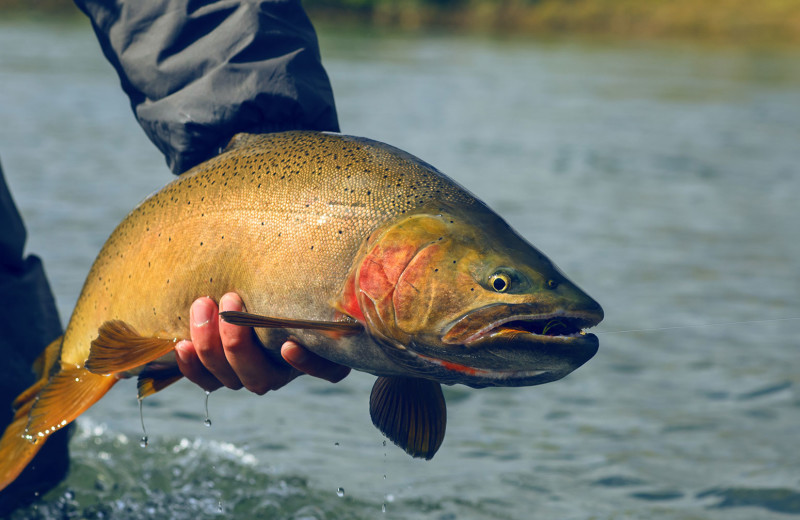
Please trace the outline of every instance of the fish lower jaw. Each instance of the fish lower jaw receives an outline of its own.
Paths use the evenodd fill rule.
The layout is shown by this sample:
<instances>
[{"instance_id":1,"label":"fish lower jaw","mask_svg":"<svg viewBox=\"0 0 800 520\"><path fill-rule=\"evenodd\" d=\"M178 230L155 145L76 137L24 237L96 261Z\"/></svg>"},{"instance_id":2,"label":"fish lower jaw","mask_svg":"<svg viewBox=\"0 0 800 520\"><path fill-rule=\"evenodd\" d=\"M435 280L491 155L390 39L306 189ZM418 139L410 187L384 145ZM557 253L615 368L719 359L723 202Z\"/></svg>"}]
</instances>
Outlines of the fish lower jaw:
<instances>
[{"instance_id":1,"label":"fish lower jaw","mask_svg":"<svg viewBox=\"0 0 800 520\"><path fill-rule=\"evenodd\" d=\"M408 352L418 359L432 365L440 367L446 371L461 374L467 377L471 377L501 381L502 380L525 380L539 377L547 374L551 371L545 370L507 370L480 368L469 366L454 362L435 358L413 352Z\"/></svg>"},{"instance_id":2,"label":"fish lower jaw","mask_svg":"<svg viewBox=\"0 0 800 520\"><path fill-rule=\"evenodd\" d=\"M586 324L584 320L578 317L554 314L545 316L523 316L510 318L490 325L470 336L464 341L463 346L470 346L485 339L517 338L526 337L528 341L549 342L567 342L582 338L589 335L584 328Z\"/></svg>"}]
</instances>

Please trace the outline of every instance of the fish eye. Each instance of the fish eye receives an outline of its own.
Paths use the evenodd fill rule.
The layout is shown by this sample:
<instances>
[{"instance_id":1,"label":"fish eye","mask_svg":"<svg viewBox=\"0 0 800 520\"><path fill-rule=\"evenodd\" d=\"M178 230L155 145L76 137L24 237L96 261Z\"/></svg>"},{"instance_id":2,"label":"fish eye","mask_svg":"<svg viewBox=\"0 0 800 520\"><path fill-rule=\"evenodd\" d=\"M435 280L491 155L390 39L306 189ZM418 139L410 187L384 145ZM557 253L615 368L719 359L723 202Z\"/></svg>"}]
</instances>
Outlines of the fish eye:
<instances>
[{"instance_id":1,"label":"fish eye","mask_svg":"<svg viewBox=\"0 0 800 520\"><path fill-rule=\"evenodd\" d=\"M489 282L490 286L497 292L505 292L509 287L511 283L511 278L507 273L499 272L494 274L490 277Z\"/></svg>"},{"instance_id":2,"label":"fish eye","mask_svg":"<svg viewBox=\"0 0 800 520\"><path fill-rule=\"evenodd\" d=\"M553 290L557 288L559 284L556 280L550 279L546 282L546 284L547 288Z\"/></svg>"}]
</instances>

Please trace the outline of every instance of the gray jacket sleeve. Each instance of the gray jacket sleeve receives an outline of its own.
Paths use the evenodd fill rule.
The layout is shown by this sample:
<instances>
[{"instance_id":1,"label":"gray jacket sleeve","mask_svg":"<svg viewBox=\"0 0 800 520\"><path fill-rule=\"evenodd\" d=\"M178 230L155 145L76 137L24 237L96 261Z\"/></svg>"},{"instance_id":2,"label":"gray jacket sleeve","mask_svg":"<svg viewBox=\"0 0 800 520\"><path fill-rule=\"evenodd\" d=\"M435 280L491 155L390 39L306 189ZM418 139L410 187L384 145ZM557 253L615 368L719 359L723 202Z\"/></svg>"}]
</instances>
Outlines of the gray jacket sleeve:
<instances>
[{"instance_id":1,"label":"gray jacket sleeve","mask_svg":"<svg viewBox=\"0 0 800 520\"><path fill-rule=\"evenodd\" d=\"M322 66L315 31L298 0L223 0L216 2L188 0L75 0L80 9L89 16L104 53L116 70L138 120L148 136L164 154L173 172L180 173L217 154L234 134L242 131L265 132L299 129L339 131L330 82Z\"/></svg>"}]
</instances>

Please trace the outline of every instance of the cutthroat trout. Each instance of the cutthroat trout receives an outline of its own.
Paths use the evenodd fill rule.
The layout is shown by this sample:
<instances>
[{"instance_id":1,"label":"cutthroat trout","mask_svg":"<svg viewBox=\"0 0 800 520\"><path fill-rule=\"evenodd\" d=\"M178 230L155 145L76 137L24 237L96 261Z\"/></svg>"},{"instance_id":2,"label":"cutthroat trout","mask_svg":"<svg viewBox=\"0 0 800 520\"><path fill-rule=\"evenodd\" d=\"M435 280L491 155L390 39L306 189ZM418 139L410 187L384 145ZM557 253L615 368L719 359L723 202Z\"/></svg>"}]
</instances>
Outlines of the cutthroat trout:
<instances>
[{"instance_id":1,"label":"cutthroat trout","mask_svg":"<svg viewBox=\"0 0 800 520\"><path fill-rule=\"evenodd\" d=\"M155 393L182 377L173 358L175 341L189 338L188 308L196 298L207 295L217 300L229 290L240 294L248 313L221 313L226 322L254 327L267 352L278 352L282 343L291 337L326 359L378 376L370 398L371 419L383 433L412 456L431 459L443 441L447 414L440 384L464 384L472 387L536 385L560 379L590 359L599 347L597 337L583 331L602 321L603 309L562 274L551 261L511 229L496 213L432 166L394 147L363 138L314 132L289 132L263 135L238 134L223 153L184 174L138 205L111 234L91 269L63 337L52 343L38 361L39 381L15 399L15 417L0 440L0 490L13 481L53 432L67 425L99 399L121 378L138 376L140 399Z\"/></svg>"}]
</instances>

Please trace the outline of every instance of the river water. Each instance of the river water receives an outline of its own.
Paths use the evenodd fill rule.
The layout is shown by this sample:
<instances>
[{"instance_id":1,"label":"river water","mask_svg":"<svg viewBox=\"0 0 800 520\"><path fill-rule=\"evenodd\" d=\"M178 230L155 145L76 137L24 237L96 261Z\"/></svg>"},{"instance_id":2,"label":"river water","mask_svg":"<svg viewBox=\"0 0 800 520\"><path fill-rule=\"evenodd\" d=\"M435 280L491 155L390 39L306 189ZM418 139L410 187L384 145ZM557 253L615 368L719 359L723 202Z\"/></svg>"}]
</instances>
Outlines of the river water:
<instances>
[{"instance_id":1,"label":"river water","mask_svg":"<svg viewBox=\"0 0 800 520\"><path fill-rule=\"evenodd\" d=\"M185 381L146 401L143 411L151 444L140 449L141 430L133 382L122 383L82 418L72 444L73 470L62 485L13 518L76 518L499 519L777 519L800 514L800 320L800 50L723 48L674 43L615 43L322 31L323 56L334 86L343 131L389 142L430 162L483 198L605 307L598 356L564 380L539 387L508 389L446 388L450 420L445 444L432 462L414 461L382 438L369 421L367 400L373 377L355 373L336 386L306 377L264 397L223 390L210 395L210 428L204 426L204 392ZM142 135L87 23L41 23L6 20L0 23L0 157L30 233L28 250L43 257L65 322L96 252L115 225L139 200L171 179L160 155Z\"/></svg>"}]
</instances>

